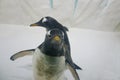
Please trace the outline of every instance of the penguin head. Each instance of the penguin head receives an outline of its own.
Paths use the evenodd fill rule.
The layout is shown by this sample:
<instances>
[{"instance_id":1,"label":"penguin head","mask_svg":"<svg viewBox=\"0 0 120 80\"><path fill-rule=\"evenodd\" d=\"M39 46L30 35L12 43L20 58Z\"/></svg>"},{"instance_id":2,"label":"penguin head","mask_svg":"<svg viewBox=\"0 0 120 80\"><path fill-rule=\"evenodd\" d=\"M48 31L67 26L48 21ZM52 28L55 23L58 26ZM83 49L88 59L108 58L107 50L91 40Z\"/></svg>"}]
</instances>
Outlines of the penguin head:
<instances>
[{"instance_id":1,"label":"penguin head","mask_svg":"<svg viewBox=\"0 0 120 80\"><path fill-rule=\"evenodd\" d=\"M61 30L57 29L52 29L48 31L47 32L44 42L44 45L42 47L42 51L46 54L52 56L59 56L63 55L63 51L62 53L63 49L64 43L64 34Z\"/></svg>"},{"instance_id":2,"label":"penguin head","mask_svg":"<svg viewBox=\"0 0 120 80\"><path fill-rule=\"evenodd\" d=\"M44 17L39 21L30 25L32 27L39 26L44 27L48 30L57 28L65 31L68 31L68 28L60 24L58 21L51 17L47 16L48 17Z\"/></svg>"},{"instance_id":3,"label":"penguin head","mask_svg":"<svg viewBox=\"0 0 120 80\"><path fill-rule=\"evenodd\" d=\"M59 47L59 49L64 42L64 33L60 30L56 29L52 29L48 31L47 32L45 40L46 43L47 41L48 45L49 43L51 47L55 48Z\"/></svg>"}]
</instances>

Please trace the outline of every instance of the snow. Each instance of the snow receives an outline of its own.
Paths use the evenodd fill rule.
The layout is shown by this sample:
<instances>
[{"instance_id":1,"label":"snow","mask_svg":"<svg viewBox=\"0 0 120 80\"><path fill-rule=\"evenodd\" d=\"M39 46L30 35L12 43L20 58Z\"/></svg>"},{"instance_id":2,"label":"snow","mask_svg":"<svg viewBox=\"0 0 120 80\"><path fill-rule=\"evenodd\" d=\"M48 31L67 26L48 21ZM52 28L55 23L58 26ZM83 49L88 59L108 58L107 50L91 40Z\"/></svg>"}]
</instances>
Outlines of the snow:
<instances>
[{"instance_id":1,"label":"snow","mask_svg":"<svg viewBox=\"0 0 120 80\"><path fill-rule=\"evenodd\" d=\"M68 28L71 30L68 32L70 43L71 43L72 57L75 63L76 63L81 67L84 69L81 71L77 71L81 79L82 80L120 80L120 37L120 33L118 32L107 32L84 29L74 28ZM38 27L34 28L28 26L18 25L12 25L0 24L0 45L1 43L0 50L0 80L33 80L32 65L32 56L26 56L14 61L9 60L10 56L19 51L27 49L35 48L40 44L43 42L45 34L45 29L43 28ZM66 75L68 78L68 80L74 80L72 77L71 73L68 71L66 71Z\"/></svg>"}]
</instances>

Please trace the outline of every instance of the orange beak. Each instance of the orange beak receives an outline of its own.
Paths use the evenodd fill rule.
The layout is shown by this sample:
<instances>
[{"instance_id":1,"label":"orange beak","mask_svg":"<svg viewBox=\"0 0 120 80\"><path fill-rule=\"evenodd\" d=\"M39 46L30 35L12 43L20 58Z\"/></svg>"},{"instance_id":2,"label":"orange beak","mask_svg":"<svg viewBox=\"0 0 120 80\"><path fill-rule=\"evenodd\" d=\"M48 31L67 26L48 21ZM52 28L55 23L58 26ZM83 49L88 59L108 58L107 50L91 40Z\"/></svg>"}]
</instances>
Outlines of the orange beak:
<instances>
[{"instance_id":1,"label":"orange beak","mask_svg":"<svg viewBox=\"0 0 120 80\"><path fill-rule=\"evenodd\" d=\"M53 39L56 41L60 41L60 37L59 36L55 36Z\"/></svg>"},{"instance_id":2,"label":"orange beak","mask_svg":"<svg viewBox=\"0 0 120 80\"><path fill-rule=\"evenodd\" d=\"M36 23L32 24L29 26L32 27L40 26Z\"/></svg>"}]
</instances>

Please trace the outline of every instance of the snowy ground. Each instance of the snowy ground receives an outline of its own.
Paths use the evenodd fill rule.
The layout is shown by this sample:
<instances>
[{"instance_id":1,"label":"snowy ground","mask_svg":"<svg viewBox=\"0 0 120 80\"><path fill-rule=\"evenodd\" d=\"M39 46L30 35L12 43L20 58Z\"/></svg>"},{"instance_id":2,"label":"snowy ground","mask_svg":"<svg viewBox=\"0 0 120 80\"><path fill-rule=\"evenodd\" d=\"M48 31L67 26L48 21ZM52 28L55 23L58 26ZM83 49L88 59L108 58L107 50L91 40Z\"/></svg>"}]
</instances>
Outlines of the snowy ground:
<instances>
[{"instance_id":1,"label":"snowy ground","mask_svg":"<svg viewBox=\"0 0 120 80\"><path fill-rule=\"evenodd\" d=\"M120 33L118 32L106 32L90 30L87 30L75 28L70 28L70 31L68 32L70 40L72 51L72 57L74 61L75 62L84 69L82 71L78 71L79 77L80 75L81 80L120 80L120 37ZM0 80L32 80L33 77L32 72L32 56L27 56L22 58L15 61L10 61L10 59L9 59L11 55L19 51L26 49L36 48L44 39L45 31L45 29L41 28L32 28L28 26L10 25L5 25L1 24L0 27L0 45L1 43L0 50ZM67 77L68 76L70 75L69 80L74 80L68 70L66 73Z\"/></svg>"}]
</instances>

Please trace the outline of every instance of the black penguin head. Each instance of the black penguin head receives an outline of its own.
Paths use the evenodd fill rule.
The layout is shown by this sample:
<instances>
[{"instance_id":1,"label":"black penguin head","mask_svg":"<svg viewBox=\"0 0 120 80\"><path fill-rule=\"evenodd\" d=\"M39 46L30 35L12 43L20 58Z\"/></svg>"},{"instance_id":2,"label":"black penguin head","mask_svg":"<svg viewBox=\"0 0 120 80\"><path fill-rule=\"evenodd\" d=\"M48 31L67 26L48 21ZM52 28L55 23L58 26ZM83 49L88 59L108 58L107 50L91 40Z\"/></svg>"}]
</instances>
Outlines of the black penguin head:
<instances>
[{"instance_id":1,"label":"black penguin head","mask_svg":"<svg viewBox=\"0 0 120 80\"><path fill-rule=\"evenodd\" d=\"M57 28L61 30L67 31L69 30L58 22L58 21L51 17L47 16L48 17L44 17L39 21L35 23L30 25L31 27L38 26L44 27L48 30L52 29Z\"/></svg>"},{"instance_id":2,"label":"black penguin head","mask_svg":"<svg viewBox=\"0 0 120 80\"><path fill-rule=\"evenodd\" d=\"M61 30L55 29L54 29L47 31L47 32L45 40L46 44L51 44L48 46L50 46L55 49L61 49L61 47L64 42L64 34Z\"/></svg>"},{"instance_id":3,"label":"black penguin head","mask_svg":"<svg viewBox=\"0 0 120 80\"><path fill-rule=\"evenodd\" d=\"M44 53L51 56L62 56L63 54L64 38L64 33L60 30L56 29L52 29L48 31L46 35L45 40L43 44L41 50L42 48L43 53Z\"/></svg>"}]
</instances>

